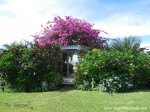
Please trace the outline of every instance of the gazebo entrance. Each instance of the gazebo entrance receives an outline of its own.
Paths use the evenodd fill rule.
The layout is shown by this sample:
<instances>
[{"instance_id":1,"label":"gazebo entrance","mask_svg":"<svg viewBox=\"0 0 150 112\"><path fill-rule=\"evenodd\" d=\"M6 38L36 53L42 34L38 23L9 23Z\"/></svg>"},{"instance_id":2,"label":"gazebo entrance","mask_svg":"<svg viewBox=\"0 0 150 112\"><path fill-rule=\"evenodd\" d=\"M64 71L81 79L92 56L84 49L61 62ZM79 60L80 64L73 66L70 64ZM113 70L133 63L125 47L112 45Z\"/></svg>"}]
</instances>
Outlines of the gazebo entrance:
<instances>
[{"instance_id":1,"label":"gazebo entrance","mask_svg":"<svg viewBox=\"0 0 150 112\"><path fill-rule=\"evenodd\" d=\"M67 55L67 61L66 59L67 67L67 71L65 72L67 72L65 76L63 76L63 83L61 84L74 84L74 77L77 67L77 66L80 61L79 57L77 53L78 51L83 50L88 50L88 47L80 45L69 45L67 46L63 46L60 48L62 53L66 53ZM69 67L70 65L68 64L72 64L73 66L73 71L74 72L70 73L70 68Z\"/></svg>"}]
</instances>

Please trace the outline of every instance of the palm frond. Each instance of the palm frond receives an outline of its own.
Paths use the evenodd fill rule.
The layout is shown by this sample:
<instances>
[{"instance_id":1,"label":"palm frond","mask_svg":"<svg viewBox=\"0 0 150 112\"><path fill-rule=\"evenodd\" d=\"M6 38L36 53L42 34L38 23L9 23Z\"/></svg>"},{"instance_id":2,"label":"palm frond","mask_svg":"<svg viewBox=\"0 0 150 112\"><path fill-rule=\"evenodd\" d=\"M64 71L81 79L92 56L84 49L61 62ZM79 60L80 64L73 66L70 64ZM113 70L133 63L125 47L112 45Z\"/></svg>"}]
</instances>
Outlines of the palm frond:
<instances>
[{"instance_id":1,"label":"palm frond","mask_svg":"<svg viewBox=\"0 0 150 112\"><path fill-rule=\"evenodd\" d=\"M114 50L116 50L124 52L129 52L134 53L138 51L139 51L140 47L141 40L137 37L133 36L128 36L130 37L119 38L113 39L112 43L111 44L111 48Z\"/></svg>"}]
</instances>

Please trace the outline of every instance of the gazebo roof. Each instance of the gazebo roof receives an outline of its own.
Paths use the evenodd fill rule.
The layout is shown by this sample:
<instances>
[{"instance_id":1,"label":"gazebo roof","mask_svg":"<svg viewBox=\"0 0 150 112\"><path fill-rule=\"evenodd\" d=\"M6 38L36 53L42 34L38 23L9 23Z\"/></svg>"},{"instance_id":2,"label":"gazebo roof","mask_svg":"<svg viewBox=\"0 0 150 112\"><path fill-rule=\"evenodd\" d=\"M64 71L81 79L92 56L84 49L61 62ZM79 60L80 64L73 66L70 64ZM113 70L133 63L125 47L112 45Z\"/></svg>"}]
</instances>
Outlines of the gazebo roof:
<instances>
[{"instance_id":1,"label":"gazebo roof","mask_svg":"<svg viewBox=\"0 0 150 112\"><path fill-rule=\"evenodd\" d=\"M87 46L79 45L69 45L67 46L63 46L60 48L62 52L68 53L69 52L74 52L78 51L82 49L88 50L88 47Z\"/></svg>"}]
</instances>

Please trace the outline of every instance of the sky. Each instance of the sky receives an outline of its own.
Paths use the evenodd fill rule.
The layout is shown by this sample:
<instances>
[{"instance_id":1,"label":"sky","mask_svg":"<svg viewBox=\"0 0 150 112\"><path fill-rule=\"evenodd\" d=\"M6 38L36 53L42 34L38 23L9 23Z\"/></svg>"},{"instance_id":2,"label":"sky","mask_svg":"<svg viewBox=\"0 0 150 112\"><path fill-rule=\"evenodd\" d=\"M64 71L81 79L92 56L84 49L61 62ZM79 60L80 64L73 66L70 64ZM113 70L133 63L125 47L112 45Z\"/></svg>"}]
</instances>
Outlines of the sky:
<instances>
[{"instance_id":1,"label":"sky","mask_svg":"<svg viewBox=\"0 0 150 112\"><path fill-rule=\"evenodd\" d=\"M62 18L65 16L71 16L80 19L82 19L93 24L94 24L94 28L106 31L111 35L107 37L112 38L130 36L138 36L142 39L141 47L145 47L150 49L150 6L150 0L0 0L0 46L7 43L7 44L16 41L18 42L23 40L32 41L34 38L30 35L33 35L41 31L41 25L46 24L48 20L53 20L54 16L61 16Z\"/></svg>"}]
</instances>

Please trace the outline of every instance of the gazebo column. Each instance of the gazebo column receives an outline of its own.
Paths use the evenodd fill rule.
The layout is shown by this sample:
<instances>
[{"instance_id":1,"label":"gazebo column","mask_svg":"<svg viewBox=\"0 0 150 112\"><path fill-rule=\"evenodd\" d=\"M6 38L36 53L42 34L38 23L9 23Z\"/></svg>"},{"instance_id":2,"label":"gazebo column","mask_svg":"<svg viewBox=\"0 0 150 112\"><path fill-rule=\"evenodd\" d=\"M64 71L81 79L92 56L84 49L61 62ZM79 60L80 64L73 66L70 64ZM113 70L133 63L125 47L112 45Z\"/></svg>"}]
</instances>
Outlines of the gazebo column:
<instances>
[{"instance_id":1,"label":"gazebo column","mask_svg":"<svg viewBox=\"0 0 150 112\"><path fill-rule=\"evenodd\" d=\"M62 64L63 60L63 54L61 52L61 72L63 72L63 62Z\"/></svg>"},{"instance_id":2,"label":"gazebo column","mask_svg":"<svg viewBox=\"0 0 150 112\"><path fill-rule=\"evenodd\" d=\"M69 53L67 51L67 76L71 75L70 74L69 69Z\"/></svg>"}]
</instances>

